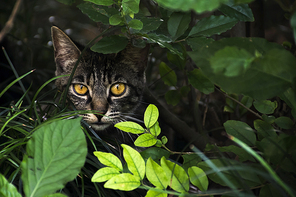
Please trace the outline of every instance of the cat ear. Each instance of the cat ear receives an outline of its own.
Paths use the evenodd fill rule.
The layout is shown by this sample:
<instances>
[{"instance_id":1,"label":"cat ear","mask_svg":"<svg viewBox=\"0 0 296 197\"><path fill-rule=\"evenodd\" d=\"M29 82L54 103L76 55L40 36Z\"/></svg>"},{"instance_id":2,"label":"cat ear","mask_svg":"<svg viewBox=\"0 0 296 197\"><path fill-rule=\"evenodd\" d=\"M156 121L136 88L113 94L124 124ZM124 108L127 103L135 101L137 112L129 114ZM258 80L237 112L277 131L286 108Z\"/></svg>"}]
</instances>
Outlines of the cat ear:
<instances>
[{"instance_id":1,"label":"cat ear","mask_svg":"<svg viewBox=\"0 0 296 197\"><path fill-rule=\"evenodd\" d=\"M143 48L138 48L129 43L125 49L121 52L122 54L122 62L126 64L131 66L136 72L144 72L146 68L147 64L147 61L150 47L151 46L147 45Z\"/></svg>"},{"instance_id":2,"label":"cat ear","mask_svg":"<svg viewBox=\"0 0 296 197\"><path fill-rule=\"evenodd\" d=\"M73 67L78 59L81 53L81 52L78 48L68 36L61 30L58 27L54 26L51 29L52 39L54 50L56 65L56 74L57 76L62 74L69 73L71 72Z\"/></svg>"}]
</instances>

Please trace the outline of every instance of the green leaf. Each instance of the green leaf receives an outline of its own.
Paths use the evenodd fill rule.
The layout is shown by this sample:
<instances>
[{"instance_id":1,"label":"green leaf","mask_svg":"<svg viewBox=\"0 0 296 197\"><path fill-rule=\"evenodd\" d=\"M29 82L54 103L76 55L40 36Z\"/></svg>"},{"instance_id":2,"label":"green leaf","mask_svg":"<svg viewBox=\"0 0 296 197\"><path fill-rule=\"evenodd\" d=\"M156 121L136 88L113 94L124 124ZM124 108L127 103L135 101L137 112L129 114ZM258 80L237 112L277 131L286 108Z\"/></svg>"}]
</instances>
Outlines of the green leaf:
<instances>
[{"instance_id":1,"label":"green leaf","mask_svg":"<svg viewBox=\"0 0 296 197\"><path fill-rule=\"evenodd\" d=\"M141 134L145 132L145 129L140 125L134 122L128 121L124 122L120 122L115 124L114 127L115 127L125 132L127 132L135 134Z\"/></svg>"},{"instance_id":2,"label":"green leaf","mask_svg":"<svg viewBox=\"0 0 296 197\"><path fill-rule=\"evenodd\" d=\"M19 194L16 188L13 184L9 183L4 176L5 175L0 174L0 196L7 197L22 197L20 193Z\"/></svg>"},{"instance_id":3,"label":"green leaf","mask_svg":"<svg viewBox=\"0 0 296 197\"><path fill-rule=\"evenodd\" d=\"M149 148L145 150L140 153L145 160L148 160L149 157L155 161L158 160L160 160L163 156L167 158L170 156L170 152L168 152L168 151L161 148L156 147L153 147Z\"/></svg>"},{"instance_id":4,"label":"green leaf","mask_svg":"<svg viewBox=\"0 0 296 197\"><path fill-rule=\"evenodd\" d=\"M120 173L117 169L110 167L106 167L99 169L93 176L91 180L93 182L104 182L110 179L115 176L119 175Z\"/></svg>"},{"instance_id":5,"label":"green leaf","mask_svg":"<svg viewBox=\"0 0 296 197\"><path fill-rule=\"evenodd\" d=\"M186 39L187 44L190 46L193 51L197 51L201 49L202 47L206 46L215 40L211 38L201 37L195 37L193 38Z\"/></svg>"},{"instance_id":6,"label":"green leaf","mask_svg":"<svg viewBox=\"0 0 296 197\"><path fill-rule=\"evenodd\" d=\"M74 3L75 3L76 0L57 0L57 1L66 5L70 5Z\"/></svg>"},{"instance_id":7,"label":"green leaf","mask_svg":"<svg viewBox=\"0 0 296 197\"><path fill-rule=\"evenodd\" d=\"M296 44L296 12L295 10L290 20L290 24L293 30L294 40Z\"/></svg>"},{"instance_id":8,"label":"green leaf","mask_svg":"<svg viewBox=\"0 0 296 197\"><path fill-rule=\"evenodd\" d=\"M151 104L146 108L144 115L144 123L147 128L149 128L153 126L157 121L159 116L159 112L157 107L155 105Z\"/></svg>"},{"instance_id":9,"label":"green leaf","mask_svg":"<svg viewBox=\"0 0 296 197\"><path fill-rule=\"evenodd\" d=\"M93 3L97 5L109 6L114 4L115 2L112 0L85 0L83 1L88 1Z\"/></svg>"},{"instance_id":10,"label":"green leaf","mask_svg":"<svg viewBox=\"0 0 296 197\"><path fill-rule=\"evenodd\" d=\"M136 16L136 18L140 20L143 24L143 28L139 31L142 33L147 33L151 31L157 30L162 23L164 21L159 18L157 18L142 16L140 17Z\"/></svg>"},{"instance_id":11,"label":"green leaf","mask_svg":"<svg viewBox=\"0 0 296 197\"><path fill-rule=\"evenodd\" d=\"M253 98L252 98L248 96L243 96L243 97L240 102L246 107L249 108L252 106L253 102ZM241 106L239 106L239 111L241 116L247 112L248 110Z\"/></svg>"},{"instance_id":12,"label":"green leaf","mask_svg":"<svg viewBox=\"0 0 296 197\"><path fill-rule=\"evenodd\" d=\"M106 54L115 53L117 53L122 50L126 47L128 43L128 39L125 37L121 37L116 35L112 35L112 36L105 37L100 40L91 47L91 50L95 52Z\"/></svg>"},{"instance_id":13,"label":"green leaf","mask_svg":"<svg viewBox=\"0 0 296 197\"><path fill-rule=\"evenodd\" d=\"M148 190L148 191L145 196L146 197L167 197L167 193L155 191L153 190Z\"/></svg>"},{"instance_id":14,"label":"green leaf","mask_svg":"<svg viewBox=\"0 0 296 197\"><path fill-rule=\"evenodd\" d=\"M253 130L250 126L243 122L239 121L232 120L228 120L223 124L227 134L231 135L239 139L245 143L250 146L255 146L256 136Z\"/></svg>"},{"instance_id":15,"label":"green leaf","mask_svg":"<svg viewBox=\"0 0 296 197\"><path fill-rule=\"evenodd\" d=\"M228 0L217 0L205 1L187 0L177 0L179 1L173 0L156 0L158 4L162 6L170 9L177 10L186 11L193 10L198 13L204 13L202 12L212 11L218 8L220 5L220 4L230 1Z\"/></svg>"},{"instance_id":16,"label":"green leaf","mask_svg":"<svg viewBox=\"0 0 296 197\"><path fill-rule=\"evenodd\" d=\"M107 188L116 190L116 189L124 191L129 191L133 190L137 188L141 185L140 180L138 177L133 175L129 173L123 173L118 175L114 177L113 177L104 184L104 187Z\"/></svg>"},{"instance_id":17,"label":"green leaf","mask_svg":"<svg viewBox=\"0 0 296 197\"><path fill-rule=\"evenodd\" d=\"M120 144L123 148L123 155L128 167L129 171L134 174L134 176L139 178L139 180L143 180L145 175L145 164L144 160L141 156L140 153L135 150L129 146L124 144Z\"/></svg>"},{"instance_id":18,"label":"green leaf","mask_svg":"<svg viewBox=\"0 0 296 197\"><path fill-rule=\"evenodd\" d=\"M254 21L254 17L252 11L247 4L237 4L232 1L231 1L222 5L219 9L222 12L227 16L238 19L240 21L248 21L252 22Z\"/></svg>"},{"instance_id":19,"label":"green leaf","mask_svg":"<svg viewBox=\"0 0 296 197\"><path fill-rule=\"evenodd\" d=\"M254 121L254 127L257 131L258 133L258 137L260 140L265 137L268 137L277 136L276 131L272 126L272 125L262 120L258 120L260 119Z\"/></svg>"},{"instance_id":20,"label":"green leaf","mask_svg":"<svg viewBox=\"0 0 296 197\"><path fill-rule=\"evenodd\" d=\"M191 30L189 34L190 37L203 36L209 37L215 34L217 34L219 35L224 32L232 28L238 21L237 19L222 15L218 16L212 15L212 16L205 18L201 19Z\"/></svg>"},{"instance_id":21,"label":"green leaf","mask_svg":"<svg viewBox=\"0 0 296 197\"><path fill-rule=\"evenodd\" d=\"M163 157L161 159L161 166L165 172L168 179L169 179L170 183L170 187L175 190L182 193L186 193L189 189L189 179L184 169L180 166L179 165L168 160Z\"/></svg>"},{"instance_id":22,"label":"green leaf","mask_svg":"<svg viewBox=\"0 0 296 197\"><path fill-rule=\"evenodd\" d=\"M183 70L186 63L186 57L185 57L182 59L177 55L170 52L167 52L167 58L169 62L175 65L180 69Z\"/></svg>"},{"instance_id":23,"label":"green leaf","mask_svg":"<svg viewBox=\"0 0 296 197\"><path fill-rule=\"evenodd\" d=\"M108 17L98 12L98 10L96 10L96 5L95 7L92 3L86 2L84 3L82 3L77 6L81 11L81 12L85 14L92 20L96 22L101 22L106 25L110 24L109 23L109 21Z\"/></svg>"},{"instance_id":24,"label":"green leaf","mask_svg":"<svg viewBox=\"0 0 296 197\"><path fill-rule=\"evenodd\" d=\"M21 164L22 174L21 178L24 184L24 189L26 196L40 196L47 195L63 188L66 183L74 179L80 171L81 168L84 164L87 152L87 146L85 136L81 129L80 122L81 118L76 118L78 119L62 120L56 121L39 128L33 133L32 137L28 142L26 148L26 154Z\"/></svg>"},{"instance_id":25,"label":"green leaf","mask_svg":"<svg viewBox=\"0 0 296 197\"><path fill-rule=\"evenodd\" d=\"M99 151L95 151L93 154L98 158L101 163L112 168L116 169L118 171L122 171L123 169L122 163L121 163L120 159L113 154L112 153L108 153Z\"/></svg>"},{"instance_id":26,"label":"green leaf","mask_svg":"<svg viewBox=\"0 0 296 197\"><path fill-rule=\"evenodd\" d=\"M189 177L192 184L196 186L202 191L207 191L209 182L207 176L203 170L202 169L195 166L193 166L188 169L188 171Z\"/></svg>"},{"instance_id":27,"label":"green leaf","mask_svg":"<svg viewBox=\"0 0 296 197\"><path fill-rule=\"evenodd\" d=\"M280 117L275 119L275 122L280 128L285 129L289 129L293 128L294 123L293 122L290 118L282 116Z\"/></svg>"},{"instance_id":28,"label":"green leaf","mask_svg":"<svg viewBox=\"0 0 296 197\"><path fill-rule=\"evenodd\" d=\"M175 72L168 66L163 62L162 61L159 65L159 72L161 76L161 78L164 82L166 85L171 86L176 86L177 80L177 76Z\"/></svg>"},{"instance_id":29,"label":"green leaf","mask_svg":"<svg viewBox=\"0 0 296 197\"><path fill-rule=\"evenodd\" d=\"M120 14L114 14L116 15L112 15L109 19L109 23L110 25L114 25L115 26L120 24L123 20Z\"/></svg>"},{"instance_id":30,"label":"green leaf","mask_svg":"<svg viewBox=\"0 0 296 197\"><path fill-rule=\"evenodd\" d=\"M216 147L220 150L218 151L225 152L231 152L237 155L239 161L241 162L246 161L250 161L255 162L255 159L247 152L242 148L239 147L234 145L229 145L231 146Z\"/></svg>"},{"instance_id":31,"label":"green leaf","mask_svg":"<svg viewBox=\"0 0 296 197\"><path fill-rule=\"evenodd\" d=\"M156 144L157 140L153 135L149 133L147 133L140 135L135 141L135 143L134 141L135 146L142 147L148 147L152 146Z\"/></svg>"},{"instance_id":32,"label":"green leaf","mask_svg":"<svg viewBox=\"0 0 296 197\"><path fill-rule=\"evenodd\" d=\"M241 75L243 75L245 72L250 66L255 57L244 49L239 49L236 47L230 46L232 47L226 46L225 48L216 52L210 59L210 63L213 69L214 74L223 75L227 76L228 77L233 77Z\"/></svg>"},{"instance_id":33,"label":"green leaf","mask_svg":"<svg viewBox=\"0 0 296 197\"><path fill-rule=\"evenodd\" d=\"M288 106L292 109L292 114L295 119L296 117L296 93L294 89L292 88L290 88L282 94L280 96L281 99L286 102Z\"/></svg>"},{"instance_id":34,"label":"green leaf","mask_svg":"<svg viewBox=\"0 0 296 197\"><path fill-rule=\"evenodd\" d=\"M162 189L166 189L169 183L169 179L167 178L166 174L161 166L159 165L149 157L149 158L146 163L146 176L150 183L151 183L158 188Z\"/></svg>"},{"instance_id":35,"label":"green leaf","mask_svg":"<svg viewBox=\"0 0 296 197\"><path fill-rule=\"evenodd\" d=\"M255 100L253 103L254 107L261 113L266 114L270 114L274 113L274 111L277 107L278 105L276 101L273 102L269 100Z\"/></svg>"},{"instance_id":36,"label":"green leaf","mask_svg":"<svg viewBox=\"0 0 296 197\"><path fill-rule=\"evenodd\" d=\"M195 88L199 90L200 91L205 94L209 94L213 92L214 92L214 84L204 75L200 69L194 69L194 70L187 73L189 83Z\"/></svg>"},{"instance_id":37,"label":"green leaf","mask_svg":"<svg viewBox=\"0 0 296 197\"><path fill-rule=\"evenodd\" d=\"M189 11L188 13L174 12L169 18L167 25L168 27L168 31L171 36L173 40L175 40L185 33L186 30L188 29L190 21L191 21L191 14Z\"/></svg>"},{"instance_id":38,"label":"green leaf","mask_svg":"<svg viewBox=\"0 0 296 197\"><path fill-rule=\"evenodd\" d=\"M286 91L293 84L293 80L296 76L296 58L278 44L268 42L264 39L258 38L227 38L212 42L198 51L188 52L188 55L192 58L195 63L211 81L221 87L227 93L243 94L259 100L269 99ZM251 54L258 54L256 60L254 60L248 70L244 74L233 77L213 73L214 69L208 60L219 50L225 48L225 46L236 46L237 48L246 50Z\"/></svg>"},{"instance_id":39,"label":"green leaf","mask_svg":"<svg viewBox=\"0 0 296 197\"><path fill-rule=\"evenodd\" d=\"M139 12L139 6L140 0L122 0L122 7L124 15L131 15L135 14Z\"/></svg>"},{"instance_id":40,"label":"green leaf","mask_svg":"<svg viewBox=\"0 0 296 197\"><path fill-rule=\"evenodd\" d=\"M174 106L178 104L181 98L181 96L179 92L177 91L179 90L170 90L166 92L165 97L167 104L172 105Z\"/></svg>"},{"instance_id":41,"label":"green leaf","mask_svg":"<svg viewBox=\"0 0 296 197\"><path fill-rule=\"evenodd\" d=\"M44 197L67 197L67 196L61 193L56 193L52 194L43 196Z\"/></svg>"},{"instance_id":42,"label":"green leaf","mask_svg":"<svg viewBox=\"0 0 296 197\"><path fill-rule=\"evenodd\" d=\"M280 192L282 191L278 190L278 189L276 186L275 188L273 184L266 184L268 185L264 185L260 190L259 197L267 197L265 196L272 197L278 197L283 195L284 194Z\"/></svg>"},{"instance_id":43,"label":"green leaf","mask_svg":"<svg viewBox=\"0 0 296 197\"><path fill-rule=\"evenodd\" d=\"M246 186L250 187L254 187L259 185L263 183L262 182L261 180L258 176L255 170L249 168L245 165L241 163L234 160L220 159L212 159L211 162L215 165L216 169L216 170L220 171L225 178L236 187L239 188L245 188ZM217 174L205 161L201 161L203 162L199 162L197 166L204 170L204 171L208 176L208 178L222 186L228 186Z\"/></svg>"},{"instance_id":44,"label":"green leaf","mask_svg":"<svg viewBox=\"0 0 296 197\"><path fill-rule=\"evenodd\" d=\"M182 167L183 167L185 171L188 171L188 168L194 166L196 166L198 162L202 161L201 157L199 155L195 154L192 154L188 155L182 155L182 156L184 160Z\"/></svg>"},{"instance_id":45,"label":"green leaf","mask_svg":"<svg viewBox=\"0 0 296 197\"><path fill-rule=\"evenodd\" d=\"M155 137L156 137L161 133L161 129L159 125L158 120L153 126L149 128L150 133Z\"/></svg>"},{"instance_id":46,"label":"green leaf","mask_svg":"<svg viewBox=\"0 0 296 197\"><path fill-rule=\"evenodd\" d=\"M132 19L128 24L129 27L137 30L141 30L143 28L143 24L140 20L136 19Z\"/></svg>"}]
</instances>

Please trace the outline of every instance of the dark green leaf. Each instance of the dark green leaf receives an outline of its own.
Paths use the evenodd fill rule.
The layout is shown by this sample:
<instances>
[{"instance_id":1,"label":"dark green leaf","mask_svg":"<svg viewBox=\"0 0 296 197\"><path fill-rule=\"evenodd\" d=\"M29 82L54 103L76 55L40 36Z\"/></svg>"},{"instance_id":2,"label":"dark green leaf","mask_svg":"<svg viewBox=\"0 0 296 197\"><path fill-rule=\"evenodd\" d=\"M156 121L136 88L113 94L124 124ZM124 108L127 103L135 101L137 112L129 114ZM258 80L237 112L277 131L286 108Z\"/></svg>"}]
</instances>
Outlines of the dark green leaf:
<instances>
[{"instance_id":1,"label":"dark green leaf","mask_svg":"<svg viewBox=\"0 0 296 197\"><path fill-rule=\"evenodd\" d=\"M168 160L163 157L161 159L161 166L165 172L168 179L169 179L170 183L170 187L175 190L179 192L187 192L189 189L189 179L184 169L180 166L179 165Z\"/></svg>"},{"instance_id":2,"label":"dark green leaf","mask_svg":"<svg viewBox=\"0 0 296 197\"><path fill-rule=\"evenodd\" d=\"M76 0L56 0L59 2L67 5L71 5L71 4L75 3Z\"/></svg>"},{"instance_id":3,"label":"dark green leaf","mask_svg":"<svg viewBox=\"0 0 296 197\"><path fill-rule=\"evenodd\" d=\"M262 119L266 122L270 124L273 124L275 119L275 117L271 115L272 116L266 116L268 115L264 114L262 115Z\"/></svg>"},{"instance_id":4,"label":"dark green leaf","mask_svg":"<svg viewBox=\"0 0 296 197\"><path fill-rule=\"evenodd\" d=\"M163 62L162 61L159 65L159 71L161 78L164 82L166 85L171 86L176 86L177 82L177 76L174 71L175 70L173 70Z\"/></svg>"},{"instance_id":5,"label":"dark green leaf","mask_svg":"<svg viewBox=\"0 0 296 197\"><path fill-rule=\"evenodd\" d=\"M295 119L296 117L296 93L294 89L292 88L290 88L282 94L281 93L280 98L286 102L288 106L292 109L292 114Z\"/></svg>"},{"instance_id":6,"label":"dark green leaf","mask_svg":"<svg viewBox=\"0 0 296 197\"><path fill-rule=\"evenodd\" d=\"M133 190L137 188L141 185L140 180L138 177L133 175L129 173L123 173L113 177L104 184L104 187L116 190L116 189L124 191L129 191Z\"/></svg>"},{"instance_id":7,"label":"dark green leaf","mask_svg":"<svg viewBox=\"0 0 296 197\"><path fill-rule=\"evenodd\" d=\"M282 194L280 190L279 191L277 187L273 187L275 186L272 184L268 184L264 186L260 189L260 192L259 197L277 197L282 196L283 192Z\"/></svg>"},{"instance_id":8,"label":"dark green leaf","mask_svg":"<svg viewBox=\"0 0 296 197\"><path fill-rule=\"evenodd\" d=\"M182 59L177 55L170 52L167 52L167 58L169 62L177 66L178 66L179 69L183 69L186 63L186 59L185 57Z\"/></svg>"},{"instance_id":9,"label":"dark green leaf","mask_svg":"<svg viewBox=\"0 0 296 197\"><path fill-rule=\"evenodd\" d=\"M85 14L91 19L96 22L101 22L106 25L110 24L109 23L109 21L108 17L98 12L98 11L92 3L86 2L81 4L80 3L77 7L81 10L81 12Z\"/></svg>"},{"instance_id":10,"label":"dark green leaf","mask_svg":"<svg viewBox=\"0 0 296 197\"><path fill-rule=\"evenodd\" d=\"M169 153L168 151L161 148L156 147L152 147L150 148L149 148L145 150L140 153L145 160L146 160L150 157L155 161L160 160L164 155L167 159L170 155L170 151Z\"/></svg>"},{"instance_id":11,"label":"dark green leaf","mask_svg":"<svg viewBox=\"0 0 296 197\"><path fill-rule=\"evenodd\" d=\"M244 49L239 49L236 47L231 47L227 46L221 50L217 51L210 59L210 63L213 70L214 74L220 75L224 75L227 77L233 77L241 75L243 75L250 66L255 57Z\"/></svg>"},{"instance_id":12,"label":"dark green leaf","mask_svg":"<svg viewBox=\"0 0 296 197\"><path fill-rule=\"evenodd\" d=\"M239 4L239 5L231 1L229 2L224 4L218 9L226 15L230 17L238 19L240 21L250 21L250 22L254 21L254 17L253 16L252 11L247 4Z\"/></svg>"},{"instance_id":13,"label":"dark green leaf","mask_svg":"<svg viewBox=\"0 0 296 197\"><path fill-rule=\"evenodd\" d=\"M293 122L290 118L282 116L280 117L275 119L275 123L281 128L285 129L289 129L293 128L294 123Z\"/></svg>"},{"instance_id":14,"label":"dark green leaf","mask_svg":"<svg viewBox=\"0 0 296 197\"><path fill-rule=\"evenodd\" d=\"M272 125L262 120L255 120L254 123L254 127L257 131L258 133L258 137L260 140L265 137L270 137L278 135L276 134L276 130L271 126Z\"/></svg>"},{"instance_id":15,"label":"dark green leaf","mask_svg":"<svg viewBox=\"0 0 296 197\"><path fill-rule=\"evenodd\" d=\"M121 14L114 14L116 15L112 15L109 19L109 24L112 25L116 26L116 25L120 24L123 20L121 16L119 15Z\"/></svg>"},{"instance_id":16,"label":"dark green leaf","mask_svg":"<svg viewBox=\"0 0 296 197\"><path fill-rule=\"evenodd\" d=\"M112 35L112 36L105 37L100 40L95 44L91 47L91 50L95 52L106 54L115 53L117 53L122 50L126 47L128 43L128 39L125 37L121 37L116 35Z\"/></svg>"},{"instance_id":17,"label":"dark green leaf","mask_svg":"<svg viewBox=\"0 0 296 197\"><path fill-rule=\"evenodd\" d=\"M293 30L294 40L296 44L296 12L295 10L290 20L290 23Z\"/></svg>"},{"instance_id":18,"label":"dark green leaf","mask_svg":"<svg viewBox=\"0 0 296 197\"><path fill-rule=\"evenodd\" d=\"M155 18L143 16L144 17L135 17L138 19L143 23L143 27L140 32L143 33L147 33L151 31L157 30L163 21L159 18Z\"/></svg>"},{"instance_id":19,"label":"dark green leaf","mask_svg":"<svg viewBox=\"0 0 296 197\"><path fill-rule=\"evenodd\" d=\"M248 96L243 96L243 97L240 102L246 107L249 108L252 106L253 102L253 98L252 98ZM241 106L239 106L239 111L241 116L242 115L248 111L248 110Z\"/></svg>"},{"instance_id":20,"label":"dark green leaf","mask_svg":"<svg viewBox=\"0 0 296 197\"><path fill-rule=\"evenodd\" d=\"M190 37L195 36L193 37L200 36L204 36L209 37L215 34L219 34L218 35L232 28L238 21L237 19L222 15L218 16L212 15L212 16L205 18L201 19L192 29L189 34Z\"/></svg>"},{"instance_id":21,"label":"dark green leaf","mask_svg":"<svg viewBox=\"0 0 296 197\"><path fill-rule=\"evenodd\" d=\"M209 94L213 92L214 90L214 84L204 75L200 69L194 69L194 70L187 73L188 78L189 82L192 86L205 94Z\"/></svg>"},{"instance_id":22,"label":"dark green leaf","mask_svg":"<svg viewBox=\"0 0 296 197\"><path fill-rule=\"evenodd\" d=\"M135 146L142 147L150 147L156 144L157 140L153 135L149 133L147 133L140 135L135 141L135 143L134 141Z\"/></svg>"},{"instance_id":23,"label":"dark green leaf","mask_svg":"<svg viewBox=\"0 0 296 197\"><path fill-rule=\"evenodd\" d=\"M181 97L180 93L176 90L168 90L170 91L166 92L165 97L167 104L172 105L174 106L178 104L181 98Z\"/></svg>"},{"instance_id":24,"label":"dark green leaf","mask_svg":"<svg viewBox=\"0 0 296 197\"><path fill-rule=\"evenodd\" d=\"M223 124L227 133L228 134L233 136L237 138L245 143L250 146L255 146L256 136L253 129L250 126L243 122L239 121L231 120L229 120Z\"/></svg>"},{"instance_id":25,"label":"dark green leaf","mask_svg":"<svg viewBox=\"0 0 296 197\"><path fill-rule=\"evenodd\" d=\"M234 145L232 145L228 146L216 147L220 150L218 151L225 152L231 152L237 155L239 161L241 162L246 161L250 161L255 162L255 159L247 152L242 148L239 147Z\"/></svg>"},{"instance_id":26,"label":"dark green leaf","mask_svg":"<svg viewBox=\"0 0 296 197\"><path fill-rule=\"evenodd\" d=\"M114 4L114 1L112 0L86 0L84 1L88 1L98 5L109 6Z\"/></svg>"},{"instance_id":27,"label":"dark green leaf","mask_svg":"<svg viewBox=\"0 0 296 197\"><path fill-rule=\"evenodd\" d=\"M168 25L168 31L171 36L173 40L175 40L185 33L185 32L189 26L189 24L191 20L191 16L190 12L186 13L174 12L169 18L167 25Z\"/></svg>"},{"instance_id":28,"label":"dark green leaf","mask_svg":"<svg viewBox=\"0 0 296 197\"><path fill-rule=\"evenodd\" d=\"M195 38L190 38L186 40L188 45L190 46L193 51L197 51L201 49L203 47L209 44L215 40L211 38L199 37L193 37Z\"/></svg>"},{"instance_id":29,"label":"dark green leaf","mask_svg":"<svg viewBox=\"0 0 296 197\"><path fill-rule=\"evenodd\" d=\"M136 19L132 19L128 24L129 27L137 30L141 30L143 28L143 24L140 20Z\"/></svg>"},{"instance_id":30,"label":"dark green leaf","mask_svg":"<svg viewBox=\"0 0 296 197\"><path fill-rule=\"evenodd\" d=\"M273 102L269 100L255 100L253 103L254 107L261 113L266 114L270 114L274 113L274 111L277 107L278 105L276 101Z\"/></svg>"},{"instance_id":31,"label":"dark green leaf","mask_svg":"<svg viewBox=\"0 0 296 197\"><path fill-rule=\"evenodd\" d=\"M140 0L122 0L122 7L124 15L132 15L132 17L134 13L135 14L139 12L139 6Z\"/></svg>"},{"instance_id":32,"label":"dark green leaf","mask_svg":"<svg viewBox=\"0 0 296 197\"><path fill-rule=\"evenodd\" d=\"M196 154L191 154L187 155L182 155L182 156L184 160L182 167L183 167L185 171L187 171L189 167L194 166L196 166L198 162L202 161L201 157L200 157Z\"/></svg>"},{"instance_id":33,"label":"dark green leaf","mask_svg":"<svg viewBox=\"0 0 296 197\"><path fill-rule=\"evenodd\" d=\"M12 184L8 182L4 176L5 175L0 174L0 196L3 197L21 197L21 196L20 192L19 194L16 187Z\"/></svg>"},{"instance_id":34,"label":"dark green leaf","mask_svg":"<svg viewBox=\"0 0 296 197\"><path fill-rule=\"evenodd\" d=\"M22 174L22 180L24 184L24 189L26 196L41 196L50 194L60 189L62 189L67 182L73 180L77 175L84 164L87 152L87 146L85 136L81 129L80 122L81 118L56 121L40 128L33 133L32 138L28 141L26 149L27 153L24 158L21 164Z\"/></svg>"}]
</instances>

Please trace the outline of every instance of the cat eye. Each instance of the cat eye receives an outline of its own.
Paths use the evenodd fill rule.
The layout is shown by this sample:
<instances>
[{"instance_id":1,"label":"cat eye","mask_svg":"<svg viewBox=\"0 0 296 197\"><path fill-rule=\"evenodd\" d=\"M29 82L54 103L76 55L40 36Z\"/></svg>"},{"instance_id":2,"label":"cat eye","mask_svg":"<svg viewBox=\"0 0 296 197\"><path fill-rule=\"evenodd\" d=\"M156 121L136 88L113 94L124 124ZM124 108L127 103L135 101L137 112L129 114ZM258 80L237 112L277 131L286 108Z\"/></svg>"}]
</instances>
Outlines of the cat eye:
<instances>
[{"instance_id":1,"label":"cat eye","mask_svg":"<svg viewBox=\"0 0 296 197\"><path fill-rule=\"evenodd\" d=\"M124 93L126 89L126 85L122 83L117 83L113 85L112 85L110 90L113 95L116 96L120 96Z\"/></svg>"},{"instance_id":2,"label":"cat eye","mask_svg":"<svg viewBox=\"0 0 296 197\"><path fill-rule=\"evenodd\" d=\"M87 93L88 89L87 87L81 84L74 84L73 87L74 92L78 94L79 95L85 95Z\"/></svg>"}]
</instances>

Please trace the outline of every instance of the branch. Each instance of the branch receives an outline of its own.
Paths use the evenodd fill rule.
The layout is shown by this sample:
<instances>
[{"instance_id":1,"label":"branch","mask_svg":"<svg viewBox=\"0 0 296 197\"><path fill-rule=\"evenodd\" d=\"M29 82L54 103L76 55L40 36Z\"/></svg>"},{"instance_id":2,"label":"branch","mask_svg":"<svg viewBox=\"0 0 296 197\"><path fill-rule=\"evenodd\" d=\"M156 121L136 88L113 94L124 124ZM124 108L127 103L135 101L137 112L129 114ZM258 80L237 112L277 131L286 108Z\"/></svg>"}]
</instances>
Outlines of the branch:
<instances>
[{"instance_id":1,"label":"branch","mask_svg":"<svg viewBox=\"0 0 296 197\"><path fill-rule=\"evenodd\" d=\"M3 29L1 30L0 35L0 42L4 39L5 35L10 32L13 27L14 20L17 13L19 9L20 5L22 1L23 0L17 0L15 4L12 12L10 16Z\"/></svg>"},{"instance_id":2,"label":"branch","mask_svg":"<svg viewBox=\"0 0 296 197\"><path fill-rule=\"evenodd\" d=\"M180 135L185 138L188 142L193 144L198 148L203 151L208 141L214 141L208 136L202 135L191 128L183 121L181 120L169 111L162 105L161 105L150 91L146 88L144 94L144 98L149 102L154 104L158 107L160 115L160 116L164 122L176 131Z\"/></svg>"}]
</instances>

